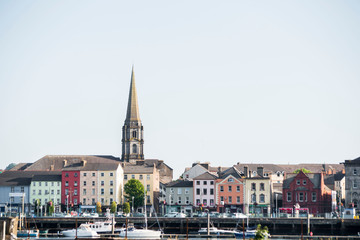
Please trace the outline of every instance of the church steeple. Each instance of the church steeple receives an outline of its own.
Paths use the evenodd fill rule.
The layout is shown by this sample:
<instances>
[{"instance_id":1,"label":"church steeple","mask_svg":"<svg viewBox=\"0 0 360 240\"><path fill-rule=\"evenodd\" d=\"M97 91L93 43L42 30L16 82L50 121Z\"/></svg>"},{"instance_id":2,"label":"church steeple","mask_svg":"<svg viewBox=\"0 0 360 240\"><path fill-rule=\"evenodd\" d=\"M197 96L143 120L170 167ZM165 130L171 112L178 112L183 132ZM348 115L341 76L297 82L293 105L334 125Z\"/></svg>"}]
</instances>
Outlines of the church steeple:
<instances>
[{"instance_id":1,"label":"church steeple","mask_svg":"<svg viewBox=\"0 0 360 240\"><path fill-rule=\"evenodd\" d=\"M122 131L122 161L134 163L138 160L144 160L143 147L144 140L143 139L143 127L140 118L138 105L137 94L135 84L134 66L132 69L129 95L127 111L125 122Z\"/></svg>"}]
</instances>

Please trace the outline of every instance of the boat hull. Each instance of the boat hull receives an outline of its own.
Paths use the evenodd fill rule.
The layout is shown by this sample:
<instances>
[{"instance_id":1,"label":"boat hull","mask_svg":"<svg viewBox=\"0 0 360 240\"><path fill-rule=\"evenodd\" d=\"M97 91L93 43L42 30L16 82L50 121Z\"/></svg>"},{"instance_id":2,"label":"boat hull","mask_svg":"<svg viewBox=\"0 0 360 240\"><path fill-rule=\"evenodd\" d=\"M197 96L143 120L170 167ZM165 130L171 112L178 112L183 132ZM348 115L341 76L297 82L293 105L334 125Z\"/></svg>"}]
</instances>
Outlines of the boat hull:
<instances>
[{"instance_id":1,"label":"boat hull","mask_svg":"<svg viewBox=\"0 0 360 240\"><path fill-rule=\"evenodd\" d=\"M161 233L162 232L153 230L145 229L135 229L127 231L126 229L125 229L121 231L119 235L120 237L125 238L125 236L129 239L160 239L161 237Z\"/></svg>"},{"instance_id":2,"label":"boat hull","mask_svg":"<svg viewBox=\"0 0 360 240\"><path fill-rule=\"evenodd\" d=\"M74 236L81 237L99 237L99 235L94 231L85 231L79 230L78 229L77 234L75 229L71 229L73 230L68 230L62 231L62 235L65 237L76 237Z\"/></svg>"},{"instance_id":3,"label":"boat hull","mask_svg":"<svg viewBox=\"0 0 360 240\"><path fill-rule=\"evenodd\" d=\"M39 231L37 230L22 230L17 232L17 237L29 237L38 238L39 236Z\"/></svg>"}]
</instances>

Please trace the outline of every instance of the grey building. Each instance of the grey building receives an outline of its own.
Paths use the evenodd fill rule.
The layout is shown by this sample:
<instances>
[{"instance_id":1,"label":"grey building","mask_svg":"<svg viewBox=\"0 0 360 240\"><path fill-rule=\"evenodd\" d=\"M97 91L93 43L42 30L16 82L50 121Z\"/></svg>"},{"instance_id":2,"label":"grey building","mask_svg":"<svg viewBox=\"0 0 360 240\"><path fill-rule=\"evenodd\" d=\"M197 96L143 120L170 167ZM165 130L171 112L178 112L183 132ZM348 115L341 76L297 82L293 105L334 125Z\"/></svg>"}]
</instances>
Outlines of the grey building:
<instances>
[{"instance_id":1,"label":"grey building","mask_svg":"<svg viewBox=\"0 0 360 240\"><path fill-rule=\"evenodd\" d=\"M166 211L169 212L182 212L187 214L191 214L193 211L193 206L192 208L193 200L193 181L189 181L177 180L178 181L171 182L167 184L166 185Z\"/></svg>"},{"instance_id":2,"label":"grey building","mask_svg":"<svg viewBox=\"0 0 360 240\"><path fill-rule=\"evenodd\" d=\"M354 207L358 213L359 211L360 213L360 157L353 160L345 160L344 164L345 168L345 207L347 208L351 207L350 208Z\"/></svg>"}]
</instances>

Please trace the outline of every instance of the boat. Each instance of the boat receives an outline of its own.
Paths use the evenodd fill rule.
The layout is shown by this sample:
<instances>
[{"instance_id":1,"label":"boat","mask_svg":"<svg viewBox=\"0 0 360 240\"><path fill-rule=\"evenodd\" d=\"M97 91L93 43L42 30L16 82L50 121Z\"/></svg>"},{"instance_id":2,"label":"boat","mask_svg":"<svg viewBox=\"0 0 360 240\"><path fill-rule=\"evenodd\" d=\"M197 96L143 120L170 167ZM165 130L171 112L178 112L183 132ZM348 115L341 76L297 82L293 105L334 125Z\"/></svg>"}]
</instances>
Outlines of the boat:
<instances>
[{"instance_id":1,"label":"boat","mask_svg":"<svg viewBox=\"0 0 360 240\"><path fill-rule=\"evenodd\" d=\"M99 234L110 233L112 233L114 227L114 233L115 232L119 232L119 230L117 229L115 229L115 226L116 222L109 219L108 219L105 221L101 222L99 221L91 223L84 223L79 226L87 226L91 229L95 231Z\"/></svg>"},{"instance_id":2,"label":"boat","mask_svg":"<svg viewBox=\"0 0 360 240\"><path fill-rule=\"evenodd\" d=\"M162 232L158 230L151 230L147 228L147 222L146 205L145 198L146 200L145 188L144 191L144 211L145 225L145 229L137 229L131 226L132 227L128 227L121 230L119 236L123 238L132 239L161 239L161 236Z\"/></svg>"},{"instance_id":3,"label":"boat","mask_svg":"<svg viewBox=\"0 0 360 240\"><path fill-rule=\"evenodd\" d=\"M38 238L39 236L39 230L37 229L25 229L23 230L18 230L17 233L17 237L27 237Z\"/></svg>"},{"instance_id":4,"label":"boat","mask_svg":"<svg viewBox=\"0 0 360 240\"><path fill-rule=\"evenodd\" d=\"M197 232L201 235L209 235L226 236L235 236L235 233L239 233L234 230L227 230L219 229L215 227L209 227L209 233L207 228L202 228Z\"/></svg>"},{"instance_id":5,"label":"boat","mask_svg":"<svg viewBox=\"0 0 360 240\"><path fill-rule=\"evenodd\" d=\"M94 230L93 230L88 226L84 224L81 224L78 229L65 230L61 232L64 237L99 237L99 234Z\"/></svg>"},{"instance_id":6,"label":"boat","mask_svg":"<svg viewBox=\"0 0 360 240\"><path fill-rule=\"evenodd\" d=\"M245 238L254 238L256 234L256 230L246 230L245 232L244 231L236 232L235 234L235 238L240 238L240 239L244 237L244 234L245 233Z\"/></svg>"}]
</instances>

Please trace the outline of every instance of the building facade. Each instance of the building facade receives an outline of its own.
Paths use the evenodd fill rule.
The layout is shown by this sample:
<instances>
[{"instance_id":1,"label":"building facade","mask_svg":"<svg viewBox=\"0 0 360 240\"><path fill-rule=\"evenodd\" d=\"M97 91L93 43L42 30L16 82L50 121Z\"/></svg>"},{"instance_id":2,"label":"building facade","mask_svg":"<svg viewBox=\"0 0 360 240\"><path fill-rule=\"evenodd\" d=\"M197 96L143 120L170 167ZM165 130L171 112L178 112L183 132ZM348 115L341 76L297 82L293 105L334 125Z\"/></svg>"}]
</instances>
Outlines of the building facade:
<instances>
[{"instance_id":1,"label":"building facade","mask_svg":"<svg viewBox=\"0 0 360 240\"><path fill-rule=\"evenodd\" d=\"M345 192L346 196L345 201L345 207L348 208L355 208L357 212L360 212L360 157L353 160L345 160L344 164L345 168Z\"/></svg>"},{"instance_id":2,"label":"building facade","mask_svg":"<svg viewBox=\"0 0 360 240\"><path fill-rule=\"evenodd\" d=\"M190 217L193 212L193 181L182 180L178 180L173 182L166 184L166 211L167 213L172 212L181 212L186 214Z\"/></svg>"},{"instance_id":3,"label":"building facade","mask_svg":"<svg viewBox=\"0 0 360 240\"><path fill-rule=\"evenodd\" d=\"M214 211L216 210L215 199L215 186L216 176L213 175L208 172L205 172L205 173L201 175L194 178L193 181L193 193L194 197L193 201L193 205L197 211L202 210L205 208Z\"/></svg>"}]
</instances>

